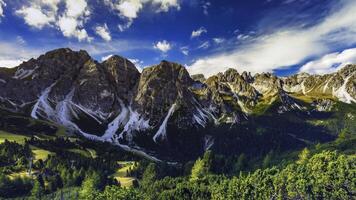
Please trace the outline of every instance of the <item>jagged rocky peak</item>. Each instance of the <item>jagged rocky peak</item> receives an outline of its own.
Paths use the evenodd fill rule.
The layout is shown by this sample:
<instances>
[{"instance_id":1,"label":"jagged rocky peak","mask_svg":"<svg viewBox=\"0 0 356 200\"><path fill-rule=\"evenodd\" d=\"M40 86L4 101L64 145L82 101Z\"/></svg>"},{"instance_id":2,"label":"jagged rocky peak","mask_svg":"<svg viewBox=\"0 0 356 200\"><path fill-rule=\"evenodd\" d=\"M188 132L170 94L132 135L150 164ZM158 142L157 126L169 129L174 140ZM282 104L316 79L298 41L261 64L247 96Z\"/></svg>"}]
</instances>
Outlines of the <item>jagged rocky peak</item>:
<instances>
[{"instance_id":1,"label":"jagged rocky peak","mask_svg":"<svg viewBox=\"0 0 356 200\"><path fill-rule=\"evenodd\" d=\"M260 73L262 74L257 73L253 78L254 80L252 85L260 94L267 95L274 95L278 92L279 92L283 85L283 83L281 79L271 73Z\"/></svg>"},{"instance_id":2,"label":"jagged rocky peak","mask_svg":"<svg viewBox=\"0 0 356 200\"><path fill-rule=\"evenodd\" d=\"M253 75L252 77L251 72L248 72L244 71L241 75L244 80L249 83L253 82Z\"/></svg>"},{"instance_id":3,"label":"jagged rocky peak","mask_svg":"<svg viewBox=\"0 0 356 200\"><path fill-rule=\"evenodd\" d=\"M102 63L102 64L106 70L107 70L109 75L109 79L113 80L115 82L117 93L118 91L118 96L123 100L127 102L129 102L132 98L133 92L138 83L140 77L140 73L139 72L133 63L127 59L120 56L114 55Z\"/></svg>"},{"instance_id":4,"label":"jagged rocky peak","mask_svg":"<svg viewBox=\"0 0 356 200\"><path fill-rule=\"evenodd\" d=\"M349 64L339 70L340 71L336 72L344 77L347 77L351 75L356 72L356 64Z\"/></svg>"},{"instance_id":5,"label":"jagged rocky peak","mask_svg":"<svg viewBox=\"0 0 356 200\"><path fill-rule=\"evenodd\" d=\"M35 59L31 59L14 68L15 72L8 78L6 87L0 91L0 96L10 99L16 103L27 103L36 100L42 92L61 77L64 76L68 80L72 80L74 74L77 74L81 68L91 57L84 51L75 52L69 49L58 49L49 52Z\"/></svg>"},{"instance_id":6,"label":"jagged rocky peak","mask_svg":"<svg viewBox=\"0 0 356 200\"><path fill-rule=\"evenodd\" d=\"M191 78L185 67L179 64L166 61L162 61L160 64L150 67L144 69L142 73L139 81L137 93L134 102L135 109L139 110L139 113L143 114L145 118L149 118L151 124L155 124L162 119L162 116L165 116L169 110L180 98L185 100L191 98L191 95L188 88L192 85L194 81Z\"/></svg>"}]
</instances>

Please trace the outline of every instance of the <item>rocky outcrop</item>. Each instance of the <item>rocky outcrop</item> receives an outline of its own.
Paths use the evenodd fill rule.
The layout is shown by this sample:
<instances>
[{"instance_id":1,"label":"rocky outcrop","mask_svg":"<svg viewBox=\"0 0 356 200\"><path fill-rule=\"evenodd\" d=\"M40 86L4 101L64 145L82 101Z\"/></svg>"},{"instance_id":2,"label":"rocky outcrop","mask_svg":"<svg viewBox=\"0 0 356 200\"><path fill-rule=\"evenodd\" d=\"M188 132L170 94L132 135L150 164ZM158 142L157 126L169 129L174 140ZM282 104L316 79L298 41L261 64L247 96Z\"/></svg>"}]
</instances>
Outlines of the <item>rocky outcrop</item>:
<instances>
[{"instance_id":1,"label":"rocky outcrop","mask_svg":"<svg viewBox=\"0 0 356 200\"><path fill-rule=\"evenodd\" d=\"M109 76L108 78L114 82L113 86L114 84L118 96L127 103L129 103L133 97L134 90L138 83L140 77L140 73L132 62L125 58L116 55L111 57L102 63L103 66L107 72L108 72Z\"/></svg>"},{"instance_id":2,"label":"rocky outcrop","mask_svg":"<svg viewBox=\"0 0 356 200\"><path fill-rule=\"evenodd\" d=\"M170 63L166 61L162 61L159 65L154 66L144 69L142 73L139 81L138 88L134 101L134 108L144 115L145 118L149 118L152 124L156 124L160 120L161 116L165 115L173 104L180 100L184 100L192 98L189 92L188 88L193 82L186 69L181 65L174 63Z\"/></svg>"}]
</instances>

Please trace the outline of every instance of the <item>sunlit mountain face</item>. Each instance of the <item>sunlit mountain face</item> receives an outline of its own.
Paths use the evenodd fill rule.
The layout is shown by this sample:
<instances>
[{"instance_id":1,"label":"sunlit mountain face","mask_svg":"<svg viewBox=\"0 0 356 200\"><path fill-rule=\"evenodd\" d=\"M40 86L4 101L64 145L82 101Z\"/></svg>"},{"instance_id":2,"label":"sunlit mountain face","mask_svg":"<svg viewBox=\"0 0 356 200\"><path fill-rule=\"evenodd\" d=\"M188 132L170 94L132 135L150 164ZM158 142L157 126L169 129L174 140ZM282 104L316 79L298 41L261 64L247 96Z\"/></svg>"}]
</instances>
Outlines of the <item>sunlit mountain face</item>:
<instances>
[{"instance_id":1,"label":"sunlit mountain face","mask_svg":"<svg viewBox=\"0 0 356 200\"><path fill-rule=\"evenodd\" d=\"M310 199L355 199L356 127L356 0L223 0L0 0L0 199L163 200Z\"/></svg>"},{"instance_id":2,"label":"sunlit mountain face","mask_svg":"<svg viewBox=\"0 0 356 200\"><path fill-rule=\"evenodd\" d=\"M301 72L320 74L335 72L342 66L355 61L355 19L356 2L349 0L324 1L320 0L254 0L250 1L228 0L223 1L205 0L51 0L0 0L0 67L14 67L24 61L53 49L68 47L74 50L84 49L99 62L113 55L118 54L130 59L140 69L156 64L161 60L168 60L180 63L186 67L191 74L202 74L209 76L230 68L254 73L263 72L271 72L283 76Z\"/></svg>"}]
</instances>

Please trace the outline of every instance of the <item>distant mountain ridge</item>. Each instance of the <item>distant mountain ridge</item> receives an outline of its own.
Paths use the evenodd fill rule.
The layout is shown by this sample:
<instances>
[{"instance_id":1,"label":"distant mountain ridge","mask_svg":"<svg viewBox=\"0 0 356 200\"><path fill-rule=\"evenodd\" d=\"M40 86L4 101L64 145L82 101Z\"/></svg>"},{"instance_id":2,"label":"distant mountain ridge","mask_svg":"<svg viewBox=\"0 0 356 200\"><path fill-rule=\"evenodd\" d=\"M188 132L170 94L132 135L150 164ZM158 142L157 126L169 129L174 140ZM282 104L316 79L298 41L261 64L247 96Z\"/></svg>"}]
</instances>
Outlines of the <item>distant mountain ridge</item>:
<instances>
[{"instance_id":1,"label":"distant mountain ridge","mask_svg":"<svg viewBox=\"0 0 356 200\"><path fill-rule=\"evenodd\" d=\"M205 131L212 127L231 127L248 121L256 115L263 115L268 109L276 115L288 112L308 112L312 110L330 110L333 102L356 103L356 65L348 65L337 72L325 75L298 74L286 77L278 77L270 73L264 73L252 75L247 72L240 73L234 69L230 69L222 73L209 77L201 75L190 75L182 65L166 61L144 69L141 74L132 62L125 58L118 56L113 56L101 63L94 60L84 51L73 51L69 49L57 49L23 63L17 67L12 69L0 68L0 102L2 109L24 113L33 118L51 121L64 126L71 132L79 134L87 138L100 141L107 141L130 151L138 151L150 155L170 149L177 151L203 151L212 147L215 137ZM183 146L187 146L186 150L180 150Z\"/></svg>"}]
</instances>

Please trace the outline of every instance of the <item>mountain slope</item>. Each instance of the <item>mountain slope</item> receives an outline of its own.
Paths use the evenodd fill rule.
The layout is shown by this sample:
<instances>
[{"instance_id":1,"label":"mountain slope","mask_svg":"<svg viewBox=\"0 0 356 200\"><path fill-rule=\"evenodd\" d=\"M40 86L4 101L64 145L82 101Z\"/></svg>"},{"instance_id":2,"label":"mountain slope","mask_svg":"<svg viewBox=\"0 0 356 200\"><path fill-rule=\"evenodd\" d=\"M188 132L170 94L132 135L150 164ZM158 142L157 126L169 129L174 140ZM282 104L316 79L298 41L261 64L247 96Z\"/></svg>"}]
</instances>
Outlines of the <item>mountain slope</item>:
<instances>
[{"instance_id":1,"label":"mountain slope","mask_svg":"<svg viewBox=\"0 0 356 200\"><path fill-rule=\"evenodd\" d=\"M207 78L201 75L191 76L182 65L166 61L154 66L145 68L141 74L129 60L116 55L101 63L94 60L84 51L75 52L69 49L57 49L24 63L13 69L0 68L0 96L1 108L13 113L17 113L37 119L50 121L66 127L68 131L96 141L108 141L129 151L136 151L142 154L167 159L180 160L198 156L207 149L215 149L222 152L231 153L245 151L251 145L262 145L255 153L265 152L274 147L285 149L289 147L299 147L311 142L326 141L333 139L342 125L331 128L322 128L307 121L324 120L322 121L335 120L341 124L348 120L335 119L334 113L344 112L343 117L348 116L354 120L354 105L346 105L356 103L356 65L348 65L339 71L332 74L322 75L299 74L281 78L269 73L257 74L253 76L247 72L240 73L233 69ZM346 111L343 107L350 107L350 112ZM304 134L307 129L310 135ZM337 105L342 105L342 111Z\"/></svg>"}]
</instances>

